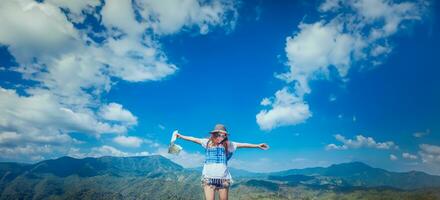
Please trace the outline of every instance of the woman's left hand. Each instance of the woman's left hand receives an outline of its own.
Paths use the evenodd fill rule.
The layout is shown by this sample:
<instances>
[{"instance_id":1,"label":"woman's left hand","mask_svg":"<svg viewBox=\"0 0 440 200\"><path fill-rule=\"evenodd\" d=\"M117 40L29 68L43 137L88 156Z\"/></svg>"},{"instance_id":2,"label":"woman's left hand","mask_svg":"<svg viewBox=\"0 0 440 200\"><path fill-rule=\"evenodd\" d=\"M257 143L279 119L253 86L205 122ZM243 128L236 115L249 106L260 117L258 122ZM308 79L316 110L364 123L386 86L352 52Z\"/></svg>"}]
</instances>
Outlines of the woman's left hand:
<instances>
[{"instance_id":1,"label":"woman's left hand","mask_svg":"<svg viewBox=\"0 0 440 200\"><path fill-rule=\"evenodd\" d=\"M263 143L259 144L258 143L258 148L263 149L261 150L265 150L269 149L269 146L267 144Z\"/></svg>"}]
</instances>

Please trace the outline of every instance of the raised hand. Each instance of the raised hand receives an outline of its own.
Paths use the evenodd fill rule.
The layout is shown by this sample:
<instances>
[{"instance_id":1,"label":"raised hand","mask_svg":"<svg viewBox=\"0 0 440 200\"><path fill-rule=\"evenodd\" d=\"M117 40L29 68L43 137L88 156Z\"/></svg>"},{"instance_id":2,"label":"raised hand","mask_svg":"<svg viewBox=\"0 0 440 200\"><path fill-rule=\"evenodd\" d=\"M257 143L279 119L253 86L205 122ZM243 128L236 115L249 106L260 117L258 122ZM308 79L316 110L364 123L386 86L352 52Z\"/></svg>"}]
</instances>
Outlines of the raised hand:
<instances>
[{"instance_id":1,"label":"raised hand","mask_svg":"<svg viewBox=\"0 0 440 200\"><path fill-rule=\"evenodd\" d=\"M178 130L176 130L173 132L173 136L174 134L176 138L180 138L181 136L181 135Z\"/></svg>"},{"instance_id":2,"label":"raised hand","mask_svg":"<svg viewBox=\"0 0 440 200\"><path fill-rule=\"evenodd\" d=\"M258 143L258 148L263 149L261 150L265 150L269 149L269 146L267 144L263 143L259 144Z\"/></svg>"}]
</instances>

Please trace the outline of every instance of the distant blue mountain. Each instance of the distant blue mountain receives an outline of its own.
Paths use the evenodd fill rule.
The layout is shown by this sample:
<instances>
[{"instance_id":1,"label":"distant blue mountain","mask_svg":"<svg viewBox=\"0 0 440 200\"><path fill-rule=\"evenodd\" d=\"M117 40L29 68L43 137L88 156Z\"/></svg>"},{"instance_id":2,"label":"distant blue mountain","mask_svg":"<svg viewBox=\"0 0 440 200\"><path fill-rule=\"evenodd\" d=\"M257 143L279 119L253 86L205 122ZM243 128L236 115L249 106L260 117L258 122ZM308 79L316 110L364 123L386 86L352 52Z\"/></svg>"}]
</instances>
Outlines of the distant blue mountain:
<instances>
[{"instance_id":1,"label":"distant blue mountain","mask_svg":"<svg viewBox=\"0 0 440 200\"><path fill-rule=\"evenodd\" d=\"M440 176L432 175L423 172L415 171L405 172L401 173L397 172L392 172L379 168L375 168L361 162L351 162L347 163L335 164L328 167L316 167L300 169L292 169L283 171L268 173L256 173L241 169L230 168L230 171L233 177L246 178L252 178L265 179L275 181L283 181L289 184L295 184L308 182L314 184L335 184L341 186L380 187L392 187L402 189L413 189L431 187L440 187ZM200 172L202 171L202 167L192 168L192 169Z\"/></svg>"},{"instance_id":2,"label":"distant blue mountain","mask_svg":"<svg viewBox=\"0 0 440 200\"><path fill-rule=\"evenodd\" d=\"M374 168L362 162L352 162L350 163L335 164L328 167L319 167L299 169L294 169L283 171L270 173L270 175L275 176L303 175L314 176L321 176L339 178L343 180L347 183L353 186L365 186L370 187L387 186L404 189L410 189L430 187L440 187L440 176L430 175L423 172L414 171L401 173L393 172L378 168Z\"/></svg>"},{"instance_id":3,"label":"distant blue mountain","mask_svg":"<svg viewBox=\"0 0 440 200\"><path fill-rule=\"evenodd\" d=\"M66 156L51 160L42 161L35 164L5 163L0 163L0 177L10 180L24 173L29 175L42 174L51 174L60 177L65 177L75 175L82 177L89 177L107 174L118 176L124 176L128 175L133 176L144 176L148 177L155 176L164 175L187 171L186 169L179 165L162 156L154 155L155 156L135 157L111 157L109 156L97 158L88 158L78 159Z\"/></svg>"}]
</instances>

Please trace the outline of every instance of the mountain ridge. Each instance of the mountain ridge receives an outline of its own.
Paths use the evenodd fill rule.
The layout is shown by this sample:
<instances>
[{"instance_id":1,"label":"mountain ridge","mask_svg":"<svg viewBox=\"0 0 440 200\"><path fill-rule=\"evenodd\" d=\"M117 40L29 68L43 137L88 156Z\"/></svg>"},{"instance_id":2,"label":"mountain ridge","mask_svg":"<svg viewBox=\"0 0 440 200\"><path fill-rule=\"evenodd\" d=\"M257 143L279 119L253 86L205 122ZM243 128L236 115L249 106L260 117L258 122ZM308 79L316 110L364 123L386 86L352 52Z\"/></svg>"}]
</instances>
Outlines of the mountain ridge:
<instances>
[{"instance_id":1,"label":"mountain ridge","mask_svg":"<svg viewBox=\"0 0 440 200\"><path fill-rule=\"evenodd\" d=\"M109 156L94 158L74 158L66 156L31 164L0 162L0 199L203 199L203 191L200 185L201 168L185 168L160 155L152 156L118 157ZM435 182L425 182L429 179L438 178L424 173L412 172L397 174L403 176L403 180L412 180L411 185L406 181L402 181L403 185L399 185L394 182L374 180L381 184L371 184L364 175L376 172L394 174L381 169L375 169L362 163L345 163L332 166L326 168L322 167L290 170L272 173L255 173L240 169L230 169L235 182L231 186L231 199L281 199L285 200L298 199L377 199L377 198L410 200L415 199L433 199L440 198L439 185ZM424 185L429 187L419 189L413 186ZM344 175L344 170L349 173Z\"/></svg>"},{"instance_id":2,"label":"mountain ridge","mask_svg":"<svg viewBox=\"0 0 440 200\"><path fill-rule=\"evenodd\" d=\"M167 178L182 176L189 174L195 176L201 172L202 167L192 168L185 168L163 156L159 155L152 155L150 156L116 157L111 156L97 157L76 158L65 156L54 159L46 160L33 164L28 164L9 162L0 162L0 177L2 182L10 181L19 176L25 174L30 175L49 174L60 177L66 177L74 175L81 177L90 177L104 175L109 175L122 177L127 176L137 176ZM398 172L392 172L380 168L376 168L361 162L349 162L330 165L329 167L315 167L299 169L292 169L274 172L262 173L251 172L243 169L230 168L233 177L240 178L246 178L263 179L300 183L310 179L304 177L313 177L315 182L329 181L330 184L343 183L352 186L378 187L385 186L389 186L402 189L414 189L434 186L435 187L440 186L440 176L433 175L423 172L418 171Z\"/></svg>"}]
</instances>

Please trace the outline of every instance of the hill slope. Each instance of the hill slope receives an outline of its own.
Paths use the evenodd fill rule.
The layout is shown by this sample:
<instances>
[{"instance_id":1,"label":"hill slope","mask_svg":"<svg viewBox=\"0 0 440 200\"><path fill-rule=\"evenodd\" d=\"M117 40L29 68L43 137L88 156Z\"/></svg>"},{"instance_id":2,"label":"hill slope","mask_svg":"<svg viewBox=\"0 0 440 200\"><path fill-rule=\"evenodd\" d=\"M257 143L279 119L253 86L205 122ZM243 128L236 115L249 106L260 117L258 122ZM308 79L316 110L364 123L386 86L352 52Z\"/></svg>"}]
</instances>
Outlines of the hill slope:
<instances>
[{"instance_id":1,"label":"hill slope","mask_svg":"<svg viewBox=\"0 0 440 200\"><path fill-rule=\"evenodd\" d=\"M347 184L354 186L362 186L371 187L386 186L404 189L413 189L429 187L440 187L440 176L430 175L423 172L414 171L401 173L393 172L378 168L374 168L361 162L354 162L350 163L345 163L332 165L328 167L320 167L300 169L295 169L271 173L270 175L280 176L297 175L320 176L339 178L347 182Z\"/></svg>"},{"instance_id":2,"label":"hill slope","mask_svg":"<svg viewBox=\"0 0 440 200\"><path fill-rule=\"evenodd\" d=\"M201 173L199 169L186 169L162 156L146 156L142 157L107 157L78 159L67 157L43 161L34 164L0 163L0 199L203 199L203 191L200 185L200 177ZM231 199L388 199L440 199L439 188L436 187L438 176L433 176L420 172L396 173L371 167L362 163L345 163L323 168L317 168L297 169L265 174L231 169L234 180L230 193ZM389 187L374 187L378 186L408 187L411 182L418 187L426 185L423 189L411 190L402 190Z\"/></svg>"}]
</instances>

